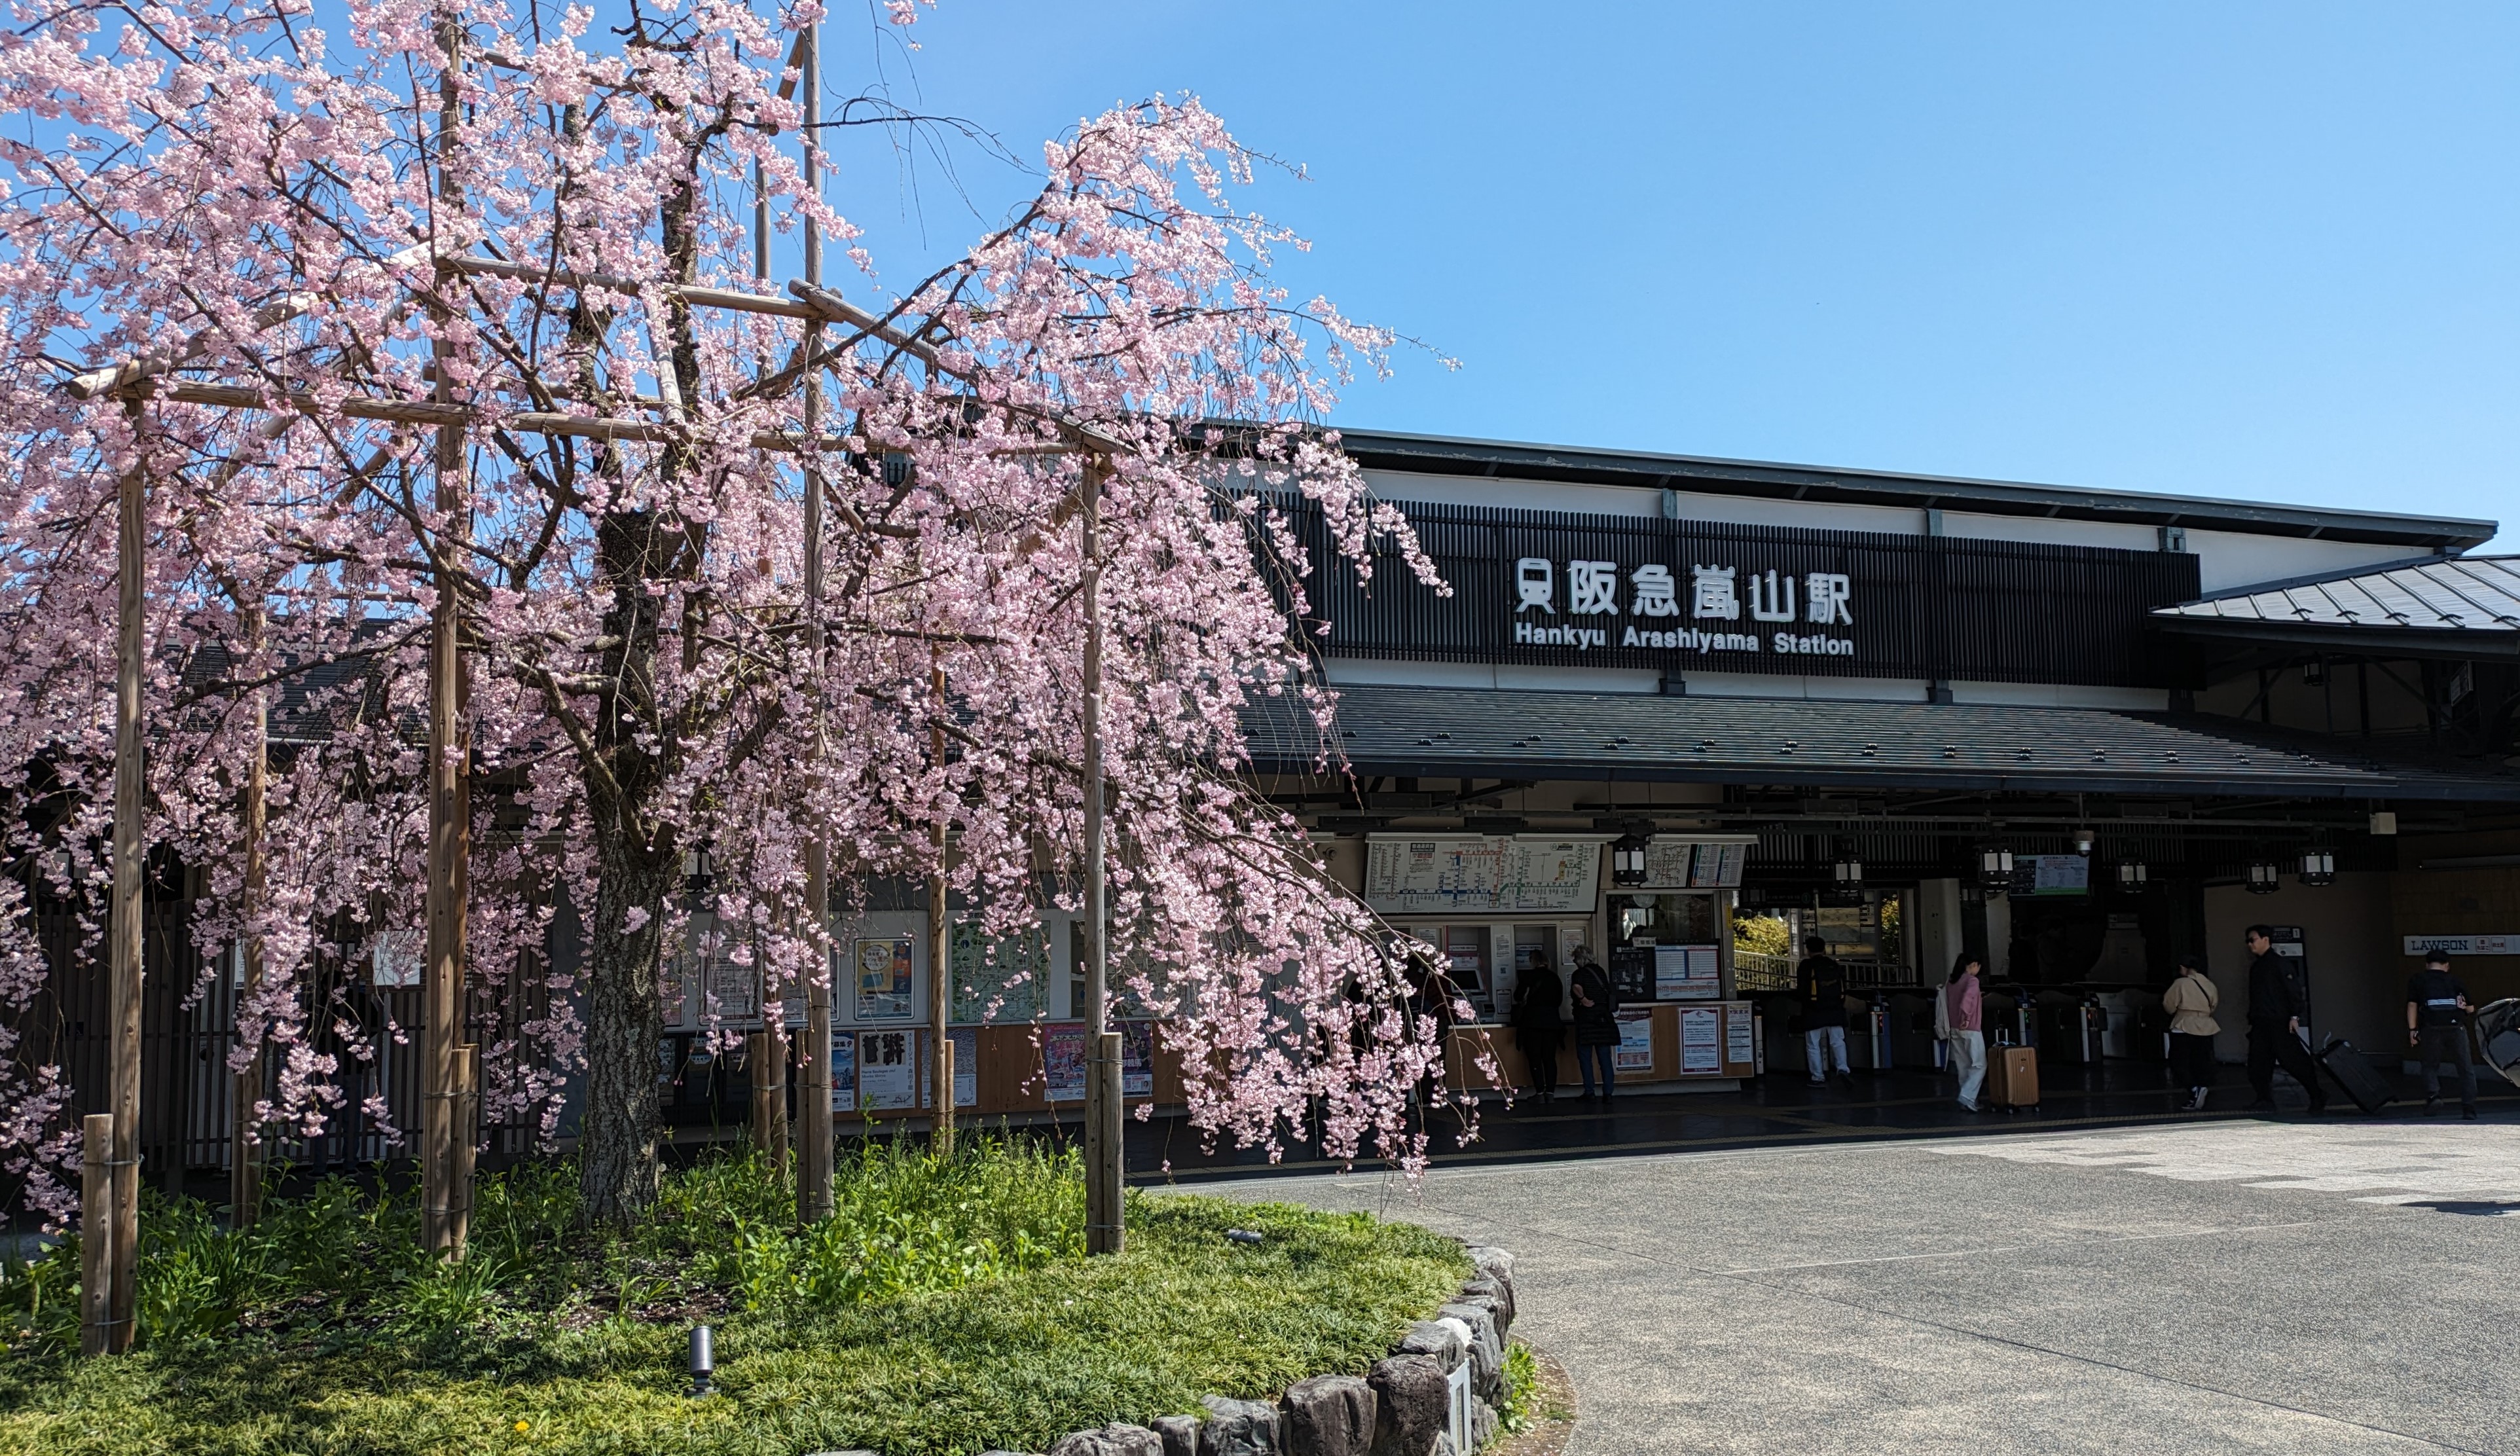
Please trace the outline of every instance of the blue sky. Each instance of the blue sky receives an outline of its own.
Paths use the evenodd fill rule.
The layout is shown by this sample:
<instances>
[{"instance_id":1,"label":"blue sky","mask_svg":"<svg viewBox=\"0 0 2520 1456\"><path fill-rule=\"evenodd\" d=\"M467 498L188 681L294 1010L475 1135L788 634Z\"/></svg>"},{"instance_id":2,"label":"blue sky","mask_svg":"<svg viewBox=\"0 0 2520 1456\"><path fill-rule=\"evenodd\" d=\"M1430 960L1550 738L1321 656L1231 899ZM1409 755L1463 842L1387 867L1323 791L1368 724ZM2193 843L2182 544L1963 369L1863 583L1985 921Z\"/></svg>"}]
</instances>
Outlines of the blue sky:
<instances>
[{"instance_id":1,"label":"blue sky","mask_svg":"<svg viewBox=\"0 0 2520 1456\"><path fill-rule=\"evenodd\" d=\"M922 49L905 57L842 5L831 28L829 85L841 96L880 65L903 101L979 120L1023 158L1083 115L1156 91L1196 91L1252 146L1305 165L1310 181L1265 181L1250 200L1316 243L1282 269L1290 286L1432 342L1463 367L1404 356L1395 380L1355 386L1336 418L1351 426L2488 517L2520 516L2520 7L2478 5L1643 4L1556 7L1477 3L946 0L912 31ZM904 283L1030 190L1021 172L965 152L956 170L968 206L938 166L857 153L832 199L867 224L887 278Z\"/></svg>"}]
</instances>

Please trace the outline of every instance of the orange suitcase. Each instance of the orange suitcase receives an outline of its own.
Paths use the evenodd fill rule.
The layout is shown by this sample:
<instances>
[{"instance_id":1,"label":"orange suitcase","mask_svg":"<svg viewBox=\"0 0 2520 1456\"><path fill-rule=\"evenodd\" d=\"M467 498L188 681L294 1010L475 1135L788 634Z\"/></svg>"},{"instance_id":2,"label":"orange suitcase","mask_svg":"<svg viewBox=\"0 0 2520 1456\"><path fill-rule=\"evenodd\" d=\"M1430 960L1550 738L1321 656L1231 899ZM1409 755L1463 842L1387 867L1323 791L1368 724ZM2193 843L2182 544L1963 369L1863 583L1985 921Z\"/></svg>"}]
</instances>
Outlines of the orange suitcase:
<instances>
[{"instance_id":1,"label":"orange suitcase","mask_svg":"<svg viewBox=\"0 0 2520 1456\"><path fill-rule=\"evenodd\" d=\"M1989 1062L1985 1092L1986 1099L1991 1105L2003 1107L2007 1112L2038 1109L2040 1098L2036 1049L2024 1046L1989 1047Z\"/></svg>"}]
</instances>

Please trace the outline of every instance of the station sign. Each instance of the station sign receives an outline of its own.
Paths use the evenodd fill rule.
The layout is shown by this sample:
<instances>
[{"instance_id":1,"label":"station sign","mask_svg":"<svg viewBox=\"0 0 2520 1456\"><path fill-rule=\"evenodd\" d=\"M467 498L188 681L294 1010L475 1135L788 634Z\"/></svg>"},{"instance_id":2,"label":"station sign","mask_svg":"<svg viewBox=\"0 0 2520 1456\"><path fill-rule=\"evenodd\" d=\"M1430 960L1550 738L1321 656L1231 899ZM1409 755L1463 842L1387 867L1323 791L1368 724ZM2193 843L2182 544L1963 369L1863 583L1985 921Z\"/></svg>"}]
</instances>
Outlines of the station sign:
<instances>
[{"instance_id":1,"label":"station sign","mask_svg":"<svg viewBox=\"0 0 2520 1456\"><path fill-rule=\"evenodd\" d=\"M1313 507L1291 504L1307 544L1302 596L1306 635L1325 656L1642 668L2164 687L2194 686L2189 649L2155 636L2149 613L2198 596L2197 559L2184 553L1398 502L1444 578L1442 590L1418 583L1396 554L1381 555L1365 583L1340 560Z\"/></svg>"}]
</instances>

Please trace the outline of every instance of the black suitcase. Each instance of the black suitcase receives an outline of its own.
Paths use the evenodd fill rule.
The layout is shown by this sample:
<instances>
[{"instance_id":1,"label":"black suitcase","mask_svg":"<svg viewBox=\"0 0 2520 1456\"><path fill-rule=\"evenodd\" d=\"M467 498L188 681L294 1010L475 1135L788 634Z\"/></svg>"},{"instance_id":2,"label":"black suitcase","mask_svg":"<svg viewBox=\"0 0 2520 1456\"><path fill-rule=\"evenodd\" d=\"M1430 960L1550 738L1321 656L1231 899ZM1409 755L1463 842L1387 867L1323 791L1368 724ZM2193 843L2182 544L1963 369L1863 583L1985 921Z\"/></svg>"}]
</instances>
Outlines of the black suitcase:
<instances>
[{"instance_id":1,"label":"black suitcase","mask_svg":"<svg viewBox=\"0 0 2520 1456\"><path fill-rule=\"evenodd\" d=\"M2373 1069L2367 1061L2350 1042L2340 1038L2331 1038L2317 1059L2350 1099L2366 1115L2379 1113L2394 1100L2395 1090L2391 1082Z\"/></svg>"}]
</instances>

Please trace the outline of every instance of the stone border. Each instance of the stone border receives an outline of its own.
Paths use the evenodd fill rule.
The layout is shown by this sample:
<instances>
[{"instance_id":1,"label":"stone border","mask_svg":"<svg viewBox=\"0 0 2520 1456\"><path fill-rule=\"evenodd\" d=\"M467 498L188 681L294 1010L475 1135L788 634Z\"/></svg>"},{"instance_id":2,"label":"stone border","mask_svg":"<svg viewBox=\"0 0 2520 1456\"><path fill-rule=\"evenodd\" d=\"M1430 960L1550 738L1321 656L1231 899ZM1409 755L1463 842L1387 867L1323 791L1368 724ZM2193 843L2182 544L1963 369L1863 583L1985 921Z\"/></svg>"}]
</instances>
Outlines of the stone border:
<instances>
[{"instance_id":1,"label":"stone border","mask_svg":"<svg viewBox=\"0 0 2520 1456\"><path fill-rule=\"evenodd\" d=\"M1068 1434L1053 1444L1047 1456L1473 1456L1496 1436L1507 1336L1514 1317L1513 1254L1500 1248L1472 1247L1466 1250L1477 1270L1431 1320L1418 1322L1366 1377L1320 1375L1291 1385L1277 1401L1245 1401L1214 1395L1203 1397L1205 1417L1159 1416L1149 1427L1119 1423ZM828 1456L869 1456L874 1453L836 1452Z\"/></svg>"}]
</instances>

